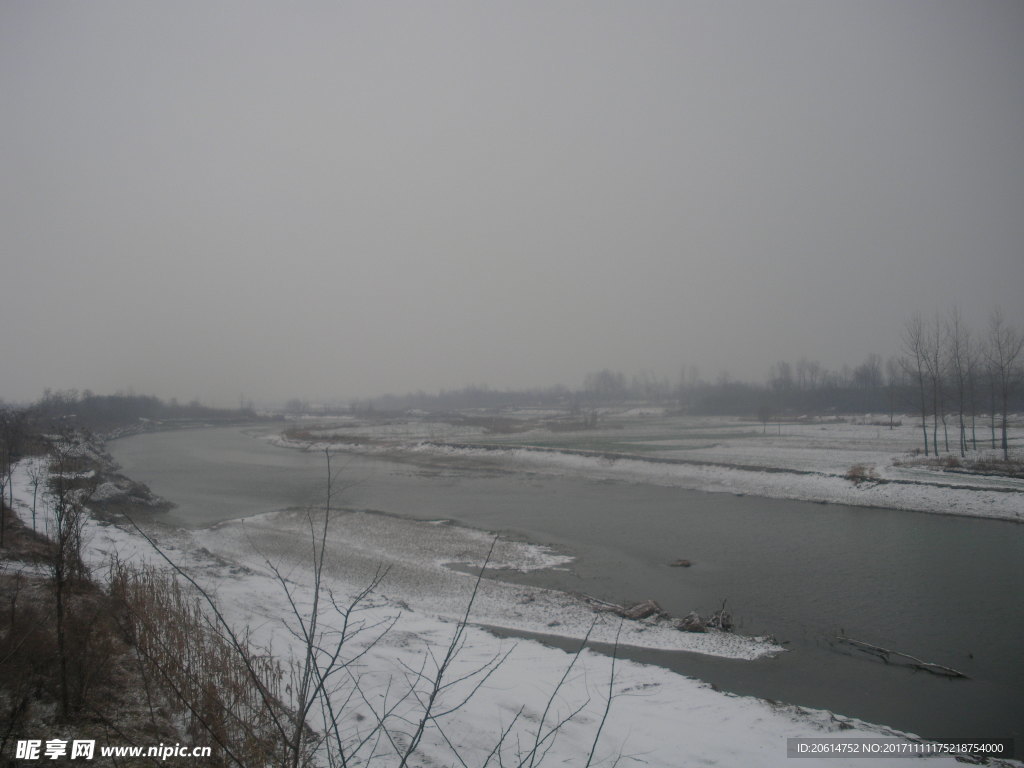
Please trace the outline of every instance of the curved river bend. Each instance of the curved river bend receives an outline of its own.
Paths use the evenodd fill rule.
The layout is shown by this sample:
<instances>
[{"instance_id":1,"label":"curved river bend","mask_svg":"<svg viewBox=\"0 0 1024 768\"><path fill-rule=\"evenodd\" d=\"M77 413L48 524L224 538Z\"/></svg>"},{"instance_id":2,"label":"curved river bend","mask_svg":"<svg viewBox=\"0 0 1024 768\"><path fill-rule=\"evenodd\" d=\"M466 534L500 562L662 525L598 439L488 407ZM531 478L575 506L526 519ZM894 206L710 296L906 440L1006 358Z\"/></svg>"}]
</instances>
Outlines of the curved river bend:
<instances>
[{"instance_id":1,"label":"curved river bend","mask_svg":"<svg viewBox=\"0 0 1024 768\"><path fill-rule=\"evenodd\" d=\"M343 506L378 510L419 519L445 519L549 545L576 558L571 570L519 575L515 580L586 593L621 604L652 597L674 615L712 612L725 600L744 634L770 634L787 643L788 654L755 662L738 662L690 654L636 651L629 656L711 682L726 690L833 711L937 739L1024 738L1024 526L1005 522L696 492L672 488L500 471L489 465L420 465L377 458L345 457ZM312 503L319 497L324 481L323 455L274 447L241 427L144 434L115 441L109 447L126 474L179 505L163 518L168 524L199 528L229 519ZM830 641L841 629L849 636L955 668L970 676L970 680L953 680L839 651ZM692 568L671 568L667 564L682 557L694 561Z\"/></svg>"}]
</instances>

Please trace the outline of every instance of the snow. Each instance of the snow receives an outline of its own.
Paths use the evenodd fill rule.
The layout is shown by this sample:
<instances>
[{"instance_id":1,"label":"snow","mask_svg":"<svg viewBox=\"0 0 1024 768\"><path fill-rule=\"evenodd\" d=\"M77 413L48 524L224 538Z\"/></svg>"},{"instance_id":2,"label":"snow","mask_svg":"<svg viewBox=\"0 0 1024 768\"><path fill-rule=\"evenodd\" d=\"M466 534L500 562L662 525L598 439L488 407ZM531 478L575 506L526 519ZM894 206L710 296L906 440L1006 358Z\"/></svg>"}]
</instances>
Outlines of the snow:
<instances>
[{"instance_id":1,"label":"snow","mask_svg":"<svg viewBox=\"0 0 1024 768\"><path fill-rule=\"evenodd\" d=\"M597 479L649 483L699 490L915 511L1024 521L1024 479L939 471L914 464L921 432L908 417L901 417L902 425L892 429L872 422L883 418L865 416L860 423L803 421L769 425L733 419L652 416L634 409L606 416L601 429L557 434L539 428L508 436L490 436L467 443L461 429L444 432L439 424L431 424L431 439L416 439L416 427L390 424L385 428L364 425L343 437L326 433L321 447L367 454L446 458L488 463L528 472L578 475ZM880 482L853 483L844 476L856 463L875 468ZM285 447L309 446L277 435L270 441ZM1012 427L1010 439L1019 443L1024 436L1020 425ZM982 449L975 454L979 459L999 455L996 451ZM987 436L987 426L978 430L979 437ZM404 428L408 437L398 438Z\"/></svg>"},{"instance_id":2,"label":"snow","mask_svg":"<svg viewBox=\"0 0 1024 768\"><path fill-rule=\"evenodd\" d=\"M335 562L330 573L342 583L353 585L368 581L380 563L390 570L380 594L395 604L429 606L430 614L446 622L457 621L465 611L466 589L472 578L446 566L452 562L479 568L493 538L487 533L459 527L446 527L369 512L339 512L333 516L328 545ZM596 617L591 607L576 597L560 592L488 580L482 581L472 613L472 623L500 629L541 633L582 640ZM309 553L309 527L306 512L285 511L232 521L198 533L203 546L232 561L249 563L254 548L273 562L287 561L292 568L301 568ZM627 622L622 629L620 644L638 647L696 652L741 659L753 659L779 652L780 647L726 633L691 634L678 631L666 622ZM562 565L570 560L541 547L512 541L498 540L489 569L531 570ZM613 643L619 623L617 617L601 613L590 637L596 642Z\"/></svg>"},{"instance_id":3,"label":"snow","mask_svg":"<svg viewBox=\"0 0 1024 768\"><path fill-rule=\"evenodd\" d=\"M124 489L119 488L114 482L106 481L99 484L91 495L92 499L98 501L105 501L121 497L125 495Z\"/></svg>"},{"instance_id":4,"label":"snow","mask_svg":"<svg viewBox=\"0 0 1024 768\"><path fill-rule=\"evenodd\" d=\"M530 749L538 732L578 711L550 742L544 765L582 765L598 733L610 686L613 696L608 720L601 731L593 765L706 766L777 766L786 764L786 740L790 737L874 738L897 735L889 729L838 716L719 692L703 683L655 667L585 651L574 664L569 654L533 641L501 639L475 624L551 631L547 624L557 619L562 635L582 638L594 617L567 595L484 580L449 681L485 668L492 659L505 657L467 703L427 730L420 752L420 765L451 765L457 761L444 738L451 739L468 765L482 765L506 728L512 727L503 749L506 764L518 749ZM390 632L369 631L353 639L350 654L365 653L359 660L359 681L367 701L346 704L344 728L364 732L374 723L368 705L383 707L409 679L410 670L430 669L449 643L473 591L475 578L445 567L450 562L480 564L492 539L482 532L361 512L336 514L329 535L327 586L337 598L354 595L368 585L381 562L391 570L358 617L366 628L394 625ZM253 640L286 661L299 658L301 649L287 625L294 624L284 590L267 565L272 562L296 595L309 599L312 581L309 529L304 513L289 511L224 523L208 530L188 531L151 527L165 552L214 593L224 613L237 628L248 626ZM753 658L771 649L765 644L727 635L693 635L627 621L620 642L657 647L677 647L739 658ZM87 563L100 573L115 552L124 561L159 563L158 557L143 538L131 529L90 519L84 532ZM561 562L552 552L521 543L500 541L495 549L495 565L506 568L552 567ZM31 489L25 461L14 472L15 510L31 525ZM477 674L446 690L440 709L462 700L481 679ZM857 768L862 761L851 757L808 758L800 765ZM620 622L599 617L590 639L613 640ZM872 766L902 766L902 759L873 759ZM954 758L933 758L930 765L953 768Z\"/></svg>"}]
</instances>

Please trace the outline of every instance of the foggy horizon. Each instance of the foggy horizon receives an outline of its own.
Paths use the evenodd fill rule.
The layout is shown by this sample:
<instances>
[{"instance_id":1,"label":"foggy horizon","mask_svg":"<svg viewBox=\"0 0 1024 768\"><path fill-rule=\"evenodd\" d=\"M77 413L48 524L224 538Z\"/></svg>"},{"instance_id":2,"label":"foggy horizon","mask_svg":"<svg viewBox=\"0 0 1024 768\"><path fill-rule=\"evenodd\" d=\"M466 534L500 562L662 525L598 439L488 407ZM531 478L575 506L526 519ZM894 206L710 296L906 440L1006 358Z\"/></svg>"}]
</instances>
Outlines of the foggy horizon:
<instances>
[{"instance_id":1,"label":"foggy horizon","mask_svg":"<svg viewBox=\"0 0 1024 768\"><path fill-rule=\"evenodd\" d=\"M897 354L906 318L958 309L978 336L997 305L1013 327L1024 327L1024 5L1014 1L724 2L432 4L117 3L6 3L0 6L0 90L5 108L2 168L0 399L35 401L45 388L135 392L229 407L240 401L339 400L484 385L497 389L580 387L587 373L605 369L677 380L684 365L711 382L726 370L733 379L762 383L774 363L808 358L831 370Z\"/></svg>"}]
</instances>

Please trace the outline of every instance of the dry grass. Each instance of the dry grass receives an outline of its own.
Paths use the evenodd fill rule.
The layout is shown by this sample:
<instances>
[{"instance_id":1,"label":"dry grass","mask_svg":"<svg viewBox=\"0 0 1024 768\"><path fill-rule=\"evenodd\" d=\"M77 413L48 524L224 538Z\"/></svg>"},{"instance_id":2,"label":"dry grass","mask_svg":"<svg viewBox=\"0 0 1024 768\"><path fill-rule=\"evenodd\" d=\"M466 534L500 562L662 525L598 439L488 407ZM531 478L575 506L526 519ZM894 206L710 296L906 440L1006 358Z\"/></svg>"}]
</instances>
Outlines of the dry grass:
<instances>
[{"instance_id":1,"label":"dry grass","mask_svg":"<svg viewBox=\"0 0 1024 768\"><path fill-rule=\"evenodd\" d=\"M1014 478L1024 478L1024 455L1015 450L1007 461L991 453L969 456L962 458L953 454L928 458L916 456L912 459L897 460L892 463L896 466L920 466L953 472Z\"/></svg>"},{"instance_id":2,"label":"dry grass","mask_svg":"<svg viewBox=\"0 0 1024 768\"><path fill-rule=\"evenodd\" d=\"M874 466L866 464L859 463L851 466L845 474L845 478L857 485L868 482L877 482L880 478Z\"/></svg>"},{"instance_id":3,"label":"dry grass","mask_svg":"<svg viewBox=\"0 0 1024 768\"><path fill-rule=\"evenodd\" d=\"M283 672L278 662L245 642L239 648L208 619L198 594L169 573L152 568L139 568L116 562L111 567L110 594L122 608L126 629L150 678L166 688L185 716L187 733L194 739L212 740L244 766L277 765L283 760L280 735L273 721L286 722L289 716L280 702Z\"/></svg>"},{"instance_id":4,"label":"dry grass","mask_svg":"<svg viewBox=\"0 0 1024 768\"><path fill-rule=\"evenodd\" d=\"M10 520L4 564L0 569L0 765L10 764L18 738L59 738L96 739L98 743L131 744L130 738L145 739L139 729L140 718L132 712L133 654L112 611L110 598L90 580L80 580L68 585L65 624L68 651L65 672L68 681L69 711L67 718L60 717L61 672L55 628L56 608L52 583L42 566L52 557L53 545L15 520ZM96 765L111 764L97 759Z\"/></svg>"},{"instance_id":5,"label":"dry grass","mask_svg":"<svg viewBox=\"0 0 1024 768\"><path fill-rule=\"evenodd\" d=\"M282 674L279 664L245 644L241 652L210 625L194 595L165 573L113 563L109 591L88 577L71 585L66 618L67 670L71 707L67 719L60 716L60 669L55 628L56 607L51 579L44 566L52 554L53 544L10 517L0 571L0 766L12 765L18 739L95 739L98 752L90 765L126 768L155 764L152 758L101 758L100 746L156 746L162 743L212 747L213 757L203 759L175 758L174 765L210 768L241 765L250 768L280 765L280 737L272 727L270 711L286 720L289 715L279 703Z\"/></svg>"}]
</instances>

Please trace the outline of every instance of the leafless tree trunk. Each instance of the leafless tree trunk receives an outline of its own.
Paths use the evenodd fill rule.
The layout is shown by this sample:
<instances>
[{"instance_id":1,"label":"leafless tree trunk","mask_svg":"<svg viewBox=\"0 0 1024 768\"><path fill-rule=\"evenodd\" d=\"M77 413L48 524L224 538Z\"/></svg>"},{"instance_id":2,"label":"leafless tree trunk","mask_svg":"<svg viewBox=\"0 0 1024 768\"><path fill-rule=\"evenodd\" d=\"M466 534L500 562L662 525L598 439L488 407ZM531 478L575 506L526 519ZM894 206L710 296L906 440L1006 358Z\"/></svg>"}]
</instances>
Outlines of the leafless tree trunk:
<instances>
[{"instance_id":1,"label":"leafless tree trunk","mask_svg":"<svg viewBox=\"0 0 1024 768\"><path fill-rule=\"evenodd\" d=\"M37 531L37 502L39 486L47 476L45 465L35 459L28 469L28 474L33 491L32 508L32 518L33 532Z\"/></svg>"},{"instance_id":2,"label":"leafless tree trunk","mask_svg":"<svg viewBox=\"0 0 1024 768\"><path fill-rule=\"evenodd\" d=\"M927 376L926 357L927 351L925 330L923 322L919 313L914 313L905 325L903 336L903 347L905 355L902 362L908 374L913 378L917 389L925 456L929 456L928 430L927 425L927 403L926 386Z\"/></svg>"},{"instance_id":3,"label":"leafless tree trunk","mask_svg":"<svg viewBox=\"0 0 1024 768\"><path fill-rule=\"evenodd\" d=\"M924 328L923 337L923 361L931 392L932 408L932 442L934 453L938 456L938 427L941 420L944 430L946 422L944 408L943 373L943 330L940 317L936 315L928 327ZM948 434L945 441L945 448L948 452Z\"/></svg>"},{"instance_id":4,"label":"leafless tree trunk","mask_svg":"<svg viewBox=\"0 0 1024 768\"><path fill-rule=\"evenodd\" d=\"M959 450L961 457L965 457L967 448L966 427L964 416L967 399L970 359L970 334L963 322L958 308L953 307L947 319L946 330L946 338L948 347L946 356L948 360L956 389L959 430Z\"/></svg>"},{"instance_id":5,"label":"leafless tree trunk","mask_svg":"<svg viewBox=\"0 0 1024 768\"><path fill-rule=\"evenodd\" d=\"M891 357L886 360L886 369L889 411L889 429L894 430L894 420L896 397L897 389L901 382L901 367L899 361L895 358Z\"/></svg>"},{"instance_id":6,"label":"leafless tree trunk","mask_svg":"<svg viewBox=\"0 0 1024 768\"><path fill-rule=\"evenodd\" d=\"M976 423L978 411L978 382L981 364L977 348L972 342L967 355L967 379L968 401L970 409L970 422L972 450L977 451Z\"/></svg>"},{"instance_id":7,"label":"leafless tree trunk","mask_svg":"<svg viewBox=\"0 0 1024 768\"><path fill-rule=\"evenodd\" d=\"M0 546L4 545L4 520L3 511L4 507L3 490L7 490L7 507L13 510L13 492L12 473L17 460L21 458L25 447L26 437L25 416L23 412L13 408L0 409Z\"/></svg>"}]
</instances>

